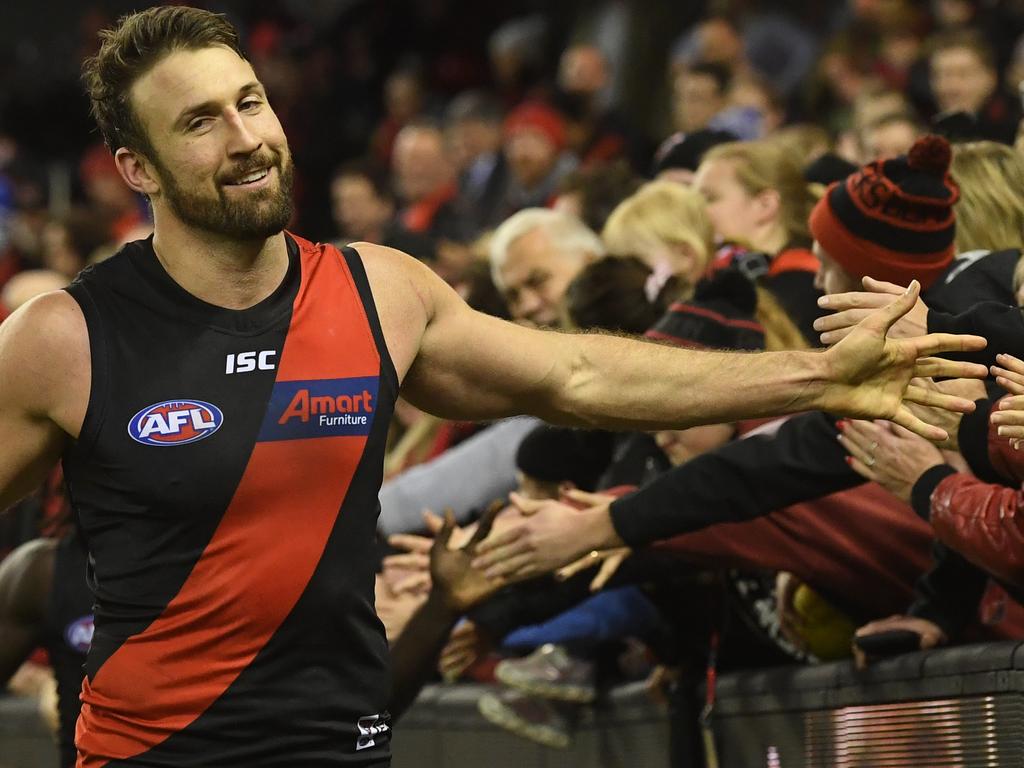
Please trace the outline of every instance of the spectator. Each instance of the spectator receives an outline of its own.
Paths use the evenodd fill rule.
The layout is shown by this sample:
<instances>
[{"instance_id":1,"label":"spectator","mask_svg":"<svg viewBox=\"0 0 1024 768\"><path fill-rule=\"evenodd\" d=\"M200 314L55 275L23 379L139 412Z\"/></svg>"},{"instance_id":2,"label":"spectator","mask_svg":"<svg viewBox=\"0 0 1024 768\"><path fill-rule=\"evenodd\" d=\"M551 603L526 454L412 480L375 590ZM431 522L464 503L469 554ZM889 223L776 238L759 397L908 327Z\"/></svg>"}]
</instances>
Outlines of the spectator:
<instances>
[{"instance_id":1,"label":"spectator","mask_svg":"<svg viewBox=\"0 0 1024 768\"><path fill-rule=\"evenodd\" d=\"M932 93L939 113L964 112L976 121L977 137L1013 144L1021 114L1017 101L1007 99L1000 90L993 50L978 33L967 30L955 30L938 35L931 41L929 58Z\"/></svg>"},{"instance_id":2,"label":"spectator","mask_svg":"<svg viewBox=\"0 0 1024 768\"><path fill-rule=\"evenodd\" d=\"M450 155L457 171L459 192L458 205L469 231L474 234L497 225L501 219L502 198L508 181L508 166L502 150L502 116L500 105L483 91L466 91L455 98L448 107L445 117L445 133Z\"/></svg>"},{"instance_id":3,"label":"spectator","mask_svg":"<svg viewBox=\"0 0 1024 768\"><path fill-rule=\"evenodd\" d=\"M642 185L642 179L636 175L624 159L610 164L578 169L568 174L559 185L559 191L552 207L580 218L588 227L595 231L601 230L613 210L626 198L633 194Z\"/></svg>"},{"instance_id":4,"label":"spectator","mask_svg":"<svg viewBox=\"0 0 1024 768\"><path fill-rule=\"evenodd\" d=\"M865 164L876 159L886 159L906 154L914 143L924 132L922 126L911 114L905 112L886 115L867 124L859 131L860 154L861 162Z\"/></svg>"},{"instance_id":5,"label":"spectator","mask_svg":"<svg viewBox=\"0 0 1024 768\"><path fill-rule=\"evenodd\" d=\"M426 122L415 122L407 125L399 132L395 140L392 165L397 189L404 205L399 215L402 226L411 232L429 237L436 242L442 239L461 241L465 239L465 232L454 201L457 193L452 165L448 157L442 132L436 125Z\"/></svg>"},{"instance_id":6,"label":"spectator","mask_svg":"<svg viewBox=\"0 0 1024 768\"><path fill-rule=\"evenodd\" d=\"M689 133L707 128L712 119L727 106L727 95L732 75L728 68L721 64L710 62L699 62L678 72L673 79L673 109L675 126L678 131Z\"/></svg>"},{"instance_id":7,"label":"spectator","mask_svg":"<svg viewBox=\"0 0 1024 768\"><path fill-rule=\"evenodd\" d=\"M656 181L647 184L615 208L602 231L602 239L610 254L621 255L634 254L640 258L658 275L677 275L689 289L693 288L705 273L713 255L713 230L700 194L672 182Z\"/></svg>"},{"instance_id":8,"label":"spectator","mask_svg":"<svg viewBox=\"0 0 1024 768\"><path fill-rule=\"evenodd\" d=\"M419 74L414 68L398 69L389 76L384 86L385 116L375 130L371 142L371 152L374 159L378 164L387 167L391 165L394 146L400 131L408 124L421 116L425 101L423 85Z\"/></svg>"},{"instance_id":9,"label":"spectator","mask_svg":"<svg viewBox=\"0 0 1024 768\"><path fill-rule=\"evenodd\" d=\"M578 163L566 149L565 123L560 114L547 105L534 102L520 105L507 116L504 129L505 137L504 150L510 171L510 182L506 191L505 211L508 215L524 208L548 206L553 201L561 181Z\"/></svg>"},{"instance_id":10,"label":"spectator","mask_svg":"<svg viewBox=\"0 0 1024 768\"><path fill-rule=\"evenodd\" d=\"M680 131L673 134L663 141L655 153L652 174L658 180L669 180L686 186L690 185L704 155L708 150L719 144L736 141L738 137L726 131L704 129L688 133Z\"/></svg>"},{"instance_id":11,"label":"spectator","mask_svg":"<svg viewBox=\"0 0 1024 768\"><path fill-rule=\"evenodd\" d=\"M335 172L331 185L332 212L335 224L340 234L339 245L362 241L377 243L402 250L428 262L434 261L434 245L428 237L407 231L396 218L394 197L389 187L387 177L372 162L357 160L345 164Z\"/></svg>"},{"instance_id":12,"label":"spectator","mask_svg":"<svg viewBox=\"0 0 1024 768\"><path fill-rule=\"evenodd\" d=\"M576 218L564 213L542 209L526 209L511 217L497 229L490 244L490 261L494 283L504 295L512 315L517 321L540 326L553 326L558 323L560 303L570 282L587 264L604 254L604 247L599 237Z\"/></svg>"},{"instance_id":13,"label":"spectator","mask_svg":"<svg viewBox=\"0 0 1024 768\"><path fill-rule=\"evenodd\" d=\"M775 142L763 140L719 145L706 154L693 183L706 200L708 217L722 243L736 245L747 251L728 250L715 260L715 268L735 265L756 280L774 296L811 344L817 343L813 323L820 313L816 303L818 292L813 283L818 262L811 253L807 217L814 199L803 177L800 161Z\"/></svg>"}]
</instances>

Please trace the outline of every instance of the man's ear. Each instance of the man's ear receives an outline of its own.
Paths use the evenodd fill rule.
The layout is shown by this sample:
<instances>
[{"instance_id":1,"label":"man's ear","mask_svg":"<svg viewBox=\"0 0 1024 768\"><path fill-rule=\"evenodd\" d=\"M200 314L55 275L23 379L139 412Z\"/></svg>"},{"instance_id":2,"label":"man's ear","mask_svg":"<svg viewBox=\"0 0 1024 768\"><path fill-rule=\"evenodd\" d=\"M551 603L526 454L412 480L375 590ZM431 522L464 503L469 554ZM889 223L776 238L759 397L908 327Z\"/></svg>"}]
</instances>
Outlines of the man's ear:
<instances>
[{"instance_id":1,"label":"man's ear","mask_svg":"<svg viewBox=\"0 0 1024 768\"><path fill-rule=\"evenodd\" d=\"M160 191L160 185L156 177L152 164L143 156L137 152L121 146L116 152L114 156L116 166L125 183L133 190L149 197Z\"/></svg>"},{"instance_id":2,"label":"man's ear","mask_svg":"<svg viewBox=\"0 0 1024 768\"><path fill-rule=\"evenodd\" d=\"M759 219L766 220L774 219L778 216L782 206L781 196L777 190L771 189L765 189L756 196L756 203L758 207L759 214Z\"/></svg>"}]
</instances>

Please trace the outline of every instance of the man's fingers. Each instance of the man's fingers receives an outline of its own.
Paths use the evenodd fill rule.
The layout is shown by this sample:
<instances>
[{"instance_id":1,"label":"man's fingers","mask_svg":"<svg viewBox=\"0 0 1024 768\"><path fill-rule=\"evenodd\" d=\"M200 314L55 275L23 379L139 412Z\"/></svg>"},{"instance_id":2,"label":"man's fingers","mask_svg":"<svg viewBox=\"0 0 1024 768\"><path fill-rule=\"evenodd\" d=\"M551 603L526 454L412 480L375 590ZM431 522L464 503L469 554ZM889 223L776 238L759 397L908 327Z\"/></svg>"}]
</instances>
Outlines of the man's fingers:
<instances>
[{"instance_id":1,"label":"man's fingers","mask_svg":"<svg viewBox=\"0 0 1024 768\"><path fill-rule=\"evenodd\" d=\"M817 302L820 307L838 312L858 309L874 310L886 306L892 301L892 296L862 291L849 292L829 295L820 297Z\"/></svg>"},{"instance_id":2,"label":"man's fingers","mask_svg":"<svg viewBox=\"0 0 1024 768\"><path fill-rule=\"evenodd\" d=\"M820 333L847 329L858 324L861 320L870 315L874 308L868 309L858 308L854 309L848 309L819 317L813 322L813 328ZM884 299L883 304L888 303L889 299Z\"/></svg>"},{"instance_id":3,"label":"man's fingers","mask_svg":"<svg viewBox=\"0 0 1024 768\"><path fill-rule=\"evenodd\" d=\"M450 508L445 511L443 526L437 534L435 542L435 546L439 547L443 549L447 549L449 545L456 526L453 512Z\"/></svg>"},{"instance_id":4,"label":"man's fingers","mask_svg":"<svg viewBox=\"0 0 1024 768\"><path fill-rule=\"evenodd\" d=\"M591 568L598 562L598 558L594 557L594 553L589 553L582 557L559 569L555 573L556 580L562 581L566 580L583 571Z\"/></svg>"},{"instance_id":5,"label":"man's fingers","mask_svg":"<svg viewBox=\"0 0 1024 768\"><path fill-rule=\"evenodd\" d=\"M524 534L516 538L500 547L474 558L471 564L474 569L487 572L496 565L505 562L511 557L530 551L530 545ZM489 577L496 574L486 573ZM502 572L495 575L506 575Z\"/></svg>"},{"instance_id":6,"label":"man's fingers","mask_svg":"<svg viewBox=\"0 0 1024 768\"><path fill-rule=\"evenodd\" d=\"M391 555L384 559L383 563L386 568L402 570L426 570L429 566L429 555L418 552L411 553Z\"/></svg>"},{"instance_id":7,"label":"man's fingers","mask_svg":"<svg viewBox=\"0 0 1024 768\"><path fill-rule=\"evenodd\" d=\"M843 340L853 331L856 326L852 326L838 330L821 333L819 337L820 343L824 346L831 346Z\"/></svg>"},{"instance_id":8,"label":"man's fingers","mask_svg":"<svg viewBox=\"0 0 1024 768\"><path fill-rule=\"evenodd\" d=\"M997 363L1005 369L1022 377L1024 381L1024 361L1012 355L1001 353L996 356Z\"/></svg>"},{"instance_id":9,"label":"man's fingers","mask_svg":"<svg viewBox=\"0 0 1024 768\"><path fill-rule=\"evenodd\" d=\"M930 379L935 378L949 378L982 379L987 378L988 372L984 365L973 363L949 360L936 357L922 357L915 362L914 377ZM935 389L934 383L921 385Z\"/></svg>"},{"instance_id":10,"label":"man's fingers","mask_svg":"<svg viewBox=\"0 0 1024 768\"><path fill-rule=\"evenodd\" d=\"M404 594L416 594L421 592L428 591L431 585L431 578L429 573L423 573L414 575L396 582L392 588L392 593L397 596Z\"/></svg>"},{"instance_id":11,"label":"man's fingers","mask_svg":"<svg viewBox=\"0 0 1024 768\"><path fill-rule=\"evenodd\" d=\"M1016 381L1008 378L1004 375L1000 373L997 373L998 369L992 368L996 383L1001 387L1012 394L1017 395L1024 395L1024 386Z\"/></svg>"},{"instance_id":12,"label":"man's fingers","mask_svg":"<svg viewBox=\"0 0 1024 768\"><path fill-rule=\"evenodd\" d=\"M969 335L938 333L908 339L904 341L914 350L914 356L918 358L930 357L949 352L976 351L986 348L987 341L984 337ZM980 374L981 365L971 364L971 368L966 369L976 372L971 375L958 374L956 367L943 368L937 375L953 378L984 378L988 372L986 368L985 374ZM950 364L956 361L943 361ZM947 370L952 372L947 374Z\"/></svg>"},{"instance_id":13,"label":"man's fingers","mask_svg":"<svg viewBox=\"0 0 1024 768\"><path fill-rule=\"evenodd\" d=\"M1013 440L1024 438L1024 426L1014 425L1002 425L998 427L997 432L998 436ZM1014 446L1016 450L1018 448Z\"/></svg>"},{"instance_id":14,"label":"man's fingers","mask_svg":"<svg viewBox=\"0 0 1024 768\"><path fill-rule=\"evenodd\" d=\"M471 538L464 549L471 550L489 535L492 529L494 521L501 509L500 505L491 504L486 510L478 522L476 530Z\"/></svg>"},{"instance_id":15,"label":"man's fingers","mask_svg":"<svg viewBox=\"0 0 1024 768\"><path fill-rule=\"evenodd\" d=\"M948 411L960 413L972 413L976 407L974 401L960 397L941 393L937 391L911 385L905 390L904 401L926 406L938 408Z\"/></svg>"},{"instance_id":16,"label":"man's fingers","mask_svg":"<svg viewBox=\"0 0 1024 768\"><path fill-rule=\"evenodd\" d=\"M478 556L495 550L507 545L519 539L526 533L526 529L525 525L515 525L517 526L507 528L479 542L476 546L476 553Z\"/></svg>"},{"instance_id":17,"label":"man's fingers","mask_svg":"<svg viewBox=\"0 0 1024 768\"><path fill-rule=\"evenodd\" d=\"M610 556L604 560L598 572L590 584L590 591L596 592L601 590L615 574L628 553L619 553Z\"/></svg>"},{"instance_id":18,"label":"man's fingers","mask_svg":"<svg viewBox=\"0 0 1024 768\"><path fill-rule=\"evenodd\" d=\"M615 497L609 494L595 493L579 490L581 489L572 489L565 492L564 496L568 499L587 506L597 506L609 503L615 500Z\"/></svg>"},{"instance_id":19,"label":"man's fingers","mask_svg":"<svg viewBox=\"0 0 1024 768\"><path fill-rule=\"evenodd\" d=\"M896 414L891 420L895 423L913 433L935 443L940 443L949 439L949 435L945 430L925 422L916 416L905 406L901 405Z\"/></svg>"},{"instance_id":20,"label":"man's fingers","mask_svg":"<svg viewBox=\"0 0 1024 768\"><path fill-rule=\"evenodd\" d=\"M432 535L436 536L443 526L444 521L442 517L438 515L430 509L422 509L422 515L425 525Z\"/></svg>"},{"instance_id":21,"label":"man's fingers","mask_svg":"<svg viewBox=\"0 0 1024 768\"><path fill-rule=\"evenodd\" d=\"M486 570L485 575L489 578L503 578L509 581L519 581L534 577L537 573L536 568L532 561L532 553L526 552L508 558Z\"/></svg>"},{"instance_id":22,"label":"man's fingers","mask_svg":"<svg viewBox=\"0 0 1024 768\"><path fill-rule=\"evenodd\" d=\"M894 299L888 295L889 303L867 317L863 322L862 327L880 332L883 336L887 334L894 324L914 307L920 292L920 285L917 280L913 280L904 293Z\"/></svg>"},{"instance_id":23,"label":"man's fingers","mask_svg":"<svg viewBox=\"0 0 1024 768\"><path fill-rule=\"evenodd\" d=\"M906 291L907 287L873 278L865 275L862 279L862 285L866 290L876 294L900 295Z\"/></svg>"},{"instance_id":24,"label":"man's fingers","mask_svg":"<svg viewBox=\"0 0 1024 768\"><path fill-rule=\"evenodd\" d=\"M405 550L409 552L428 553L433 545L433 538L409 534L393 534L386 539L392 547Z\"/></svg>"}]
</instances>

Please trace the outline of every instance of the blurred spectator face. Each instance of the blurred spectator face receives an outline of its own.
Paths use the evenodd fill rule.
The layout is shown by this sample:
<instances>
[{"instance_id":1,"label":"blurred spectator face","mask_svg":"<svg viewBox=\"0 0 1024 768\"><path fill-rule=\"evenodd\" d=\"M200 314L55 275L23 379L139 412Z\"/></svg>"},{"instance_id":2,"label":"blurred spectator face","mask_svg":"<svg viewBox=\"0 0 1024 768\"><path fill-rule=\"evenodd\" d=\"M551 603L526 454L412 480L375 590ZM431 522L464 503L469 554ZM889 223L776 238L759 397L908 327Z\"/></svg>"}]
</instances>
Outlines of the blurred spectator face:
<instances>
[{"instance_id":1,"label":"blurred spectator face","mask_svg":"<svg viewBox=\"0 0 1024 768\"><path fill-rule=\"evenodd\" d=\"M595 46L581 45L567 49L561 58L559 73L559 87L569 93L584 94L593 97L600 93L608 84L609 74L604 56Z\"/></svg>"},{"instance_id":2,"label":"blurred spectator face","mask_svg":"<svg viewBox=\"0 0 1024 768\"><path fill-rule=\"evenodd\" d=\"M458 173L468 169L478 158L497 153L500 149L502 140L500 123L490 123L479 120L462 120L449 125L445 131L449 156Z\"/></svg>"},{"instance_id":3,"label":"blurred spectator face","mask_svg":"<svg viewBox=\"0 0 1024 768\"><path fill-rule=\"evenodd\" d=\"M742 79L734 82L729 92L727 101L729 106L752 109L761 115L761 121L762 135L770 134L779 128L784 121L785 116L783 112L769 93L760 83L750 79Z\"/></svg>"},{"instance_id":4,"label":"blurred spectator face","mask_svg":"<svg viewBox=\"0 0 1024 768\"><path fill-rule=\"evenodd\" d=\"M42 235L42 259L45 267L69 279L73 279L84 266L84 255L79 253L73 245L70 234L66 226L60 222L50 220L44 228Z\"/></svg>"},{"instance_id":5,"label":"blurred spectator face","mask_svg":"<svg viewBox=\"0 0 1024 768\"><path fill-rule=\"evenodd\" d=\"M861 95L854 101L854 122L856 126L865 126L873 124L887 115L911 112L911 107L905 96L901 92L890 90L884 90Z\"/></svg>"},{"instance_id":6,"label":"blurred spectator face","mask_svg":"<svg viewBox=\"0 0 1024 768\"><path fill-rule=\"evenodd\" d=\"M435 127L409 126L401 131L396 139L393 154L393 167L399 192L405 201L411 203L425 199L452 180L452 169L446 154L442 134Z\"/></svg>"},{"instance_id":7,"label":"blurred spectator face","mask_svg":"<svg viewBox=\"0 0 1024 768\"><path fill-rule=\"evenodd\" d=\"M736 177L735 166L731 160L708 160L701 164L694 179L694 186L706 200L706 211L717 236L724 242L749 243L754 230L765 222L765 214L756 197L751 195Z\"/></svg>"},{"instance_id":8,"label":"blurred spectator face","mask_svg":"<svg viewBox=\"0 0 1024 768\"><path fill-rule=\"evenodd\" d=\"M959 110L976 113L993 93L996 85L996 75L979 57L975 51L967 47L939 50L932 54L930 63L931 73L931 86L940 112L955 111Z\"/></svg>"},{"instance_id":9,"label":"blurred spectator face","mask_svg":"<svg viewBox=\"0 0 1024 768\"><path fill-rule=\"evenodd\" d=\"M879 158L889 158L906 154L918 136L918 129L912 122L900 120L865 129L863 133L863 149L862 162L867 163Z\"/></svg>"},{"instance_id":10,"label":"blurred spectator face","mask_svg":"<svg viewBox=\"0 0 1024 768\"><path fill-rule=\"evenodd\" d=\"M148 164L134 162L131 151L119 149L120 168L150 195L156 217L172 214L187 226L236 238L264 238L281 231L291 217L291 158L285 134L261 87L250 65L229 49L218 46L196 50L179 50L165 57L131 86L132 104L154 148L153 177L148 176Z\"/></svg>"},{"instance_id":11,"label":"blurred spectator face","mask_svg":"<svg viewBox=\"0 0 1024 768\"><path fill-rule=\"evenodd\" d=\"M711 119L725 107L725 99L718 82L713 76L703 73L697 73L684 70L677 74L674 81L674 110L677 129L684 132L691 132L705 128Z\"/></svg>"},{"instance_id":12,"label":"blurred spectator face","mask_svg":"<svg viewBox=\"0 0 1024 768\"><path fill-rule=\"evenodd\" d=\"M361 240L375 238L391 218L394 212L391 202L377 194L372 184L367 178L357 175L343 175L334 180L331 189L333 215L336 224L346 237Z\"/></svg>"},{"instance_id":13,"label":"blurred spectator face","mask_svg":"<svg viewBox=\"0 0 1024 768\"><path fill-rule=\"evenodd\" d=\"M554 326L558 324L560 306L568 286L586 264L587 255L561 252L542 229L537 228L516 239L508 246L506 258L500 272L505 297L513 319L528 322L538 326Z\"/></svg>"},{"instance_id":14,"label":"blurred spectator face","mask_svg":"<svg viewBox=\"0 0 1024 768\"><path fill-rule=\"evenodd\" d=\"M933 14L938 25L942 27L957 27L966 25L970 22L974 14L974 3L969 0L933 0L931 4Z\"/></svg>"},{"instance_id":15,"label":"blurred spectator face","mask_svg":"<svg viewBox=\"0 0 1024 768\"><path fill-rule=\"evenodd\" d=\"M707 21L702 24L699 32L701 45L701 60L720 62L734 67L740 63L743 55L743 42L738 30L729 22L721 18L715 18Z\"/></svg>"},{"instance_id":16,"label":"blurred spectator face","mask_svg":"<svg viewBox=\"0 0 1024 768\"><path fill-rule=\"evenodd\" d=\"M505 138L505 152L511 172L519 184L528 189L536 186L545 180L554 168L559 155L558 148L543 131L523 127Z\"/></svg>"},{"instance_id":17,"label":"blurred spectator face","mask_svg":"<svg viewBox=\"0 0 1024 768\"><path fill-rule=\"evenodd\" d=\"M819 265L814 284L816 288L826 294L834 294L861 290L860 280L850 274L843 268L815 241L812 248L819 261Z\"/></svg>"},{"instance_id":18,"label":"blurred spectator face","mask_svg":"<svg viewBox=\"0 0 1024 768\"><path fill-rule=\"evenodd\" d=\"M673 466L679 466L703 454L716 449L730 441L735 433L734 424L713 424L695 427L684 430L668 430L656 432L654 436L656 444L665 454Z\"/></svg>"},{"instance_id":19,"label":"blurred spectator face","mask_svg":"<svg viewBox=\"0 0 1024 768\"><path fill-rule=\"evenodd\" d=\"M423 96L418 78L413 74L406 72L398 72L389 77L385 85L385 104L388 115L402 125L418 115L422 108Z\"/></svg>"}]
</instances>

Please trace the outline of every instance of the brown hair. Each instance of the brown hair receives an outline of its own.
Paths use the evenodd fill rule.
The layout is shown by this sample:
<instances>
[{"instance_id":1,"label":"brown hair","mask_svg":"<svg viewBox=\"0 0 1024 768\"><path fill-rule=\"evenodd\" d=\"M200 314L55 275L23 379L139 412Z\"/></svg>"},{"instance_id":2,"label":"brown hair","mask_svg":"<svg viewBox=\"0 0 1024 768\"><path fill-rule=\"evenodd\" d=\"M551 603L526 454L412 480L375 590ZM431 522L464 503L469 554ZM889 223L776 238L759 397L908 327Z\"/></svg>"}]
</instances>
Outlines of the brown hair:
<instances>
[{"instance_id":1,"label":"brown hair","mask_svg":"<svg viewBox=\"0 0 1024 768\"><path fill-rule=\"evenodd\" d=\"M985 68L991 71L996 71L996 60L992 47L978 31L971 29L954 29L936 33L926 44L930 57L937 53L957 49L968 49L975 55Z\"/></svg>"},{"instance_id":2,"label":"brown hair","mask_svg":"<svg viewBox=\"0 0 1024 768\"><path fill-rule=\"evenodd\" d=\"M676 276L669 276L660 284L651 285L652 269L635 255L605 257L587 266L569 285L565 295L564 306L567 318L578 329L596 329L634 334L641 334L655 324L665 313L672 302L680 298L684 286Z\"/></svg>"},{"instance_id":3,"label":"brown hair","mask_svg":"<svg viewBox=\"0 0 1024 768\"><path fill-rule=\"evenodd\" d=\"M101 47L98 53L83 62L82 78L91 102L91 111L107 146L113 152L123 146L153 158L153 148L142 124L131 105L130 90L134 83L167 55L178 50L196 50L216 46L225 46L245 59L237 32L224 16L200 9L182 6L164 7L152 8L123 16L115 27L100 32Z\"/></svg>"}]
</instances>

